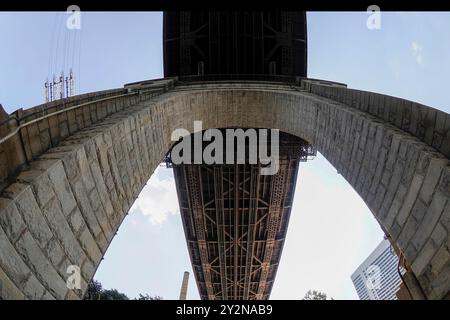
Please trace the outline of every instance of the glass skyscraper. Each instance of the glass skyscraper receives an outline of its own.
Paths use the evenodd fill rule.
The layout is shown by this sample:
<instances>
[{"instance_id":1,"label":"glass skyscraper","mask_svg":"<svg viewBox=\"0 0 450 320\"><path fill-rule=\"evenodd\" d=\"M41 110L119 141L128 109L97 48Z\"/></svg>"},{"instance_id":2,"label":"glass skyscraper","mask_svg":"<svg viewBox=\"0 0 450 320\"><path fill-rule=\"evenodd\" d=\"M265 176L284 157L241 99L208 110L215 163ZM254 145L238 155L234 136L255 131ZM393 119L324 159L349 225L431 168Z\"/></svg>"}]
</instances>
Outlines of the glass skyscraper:
<instances>
[{"instance_id":1,"label":"glass skyscraper","mask_svg":"<svg viewBox=\"0 0 450 320\"><path fill-rule=\"evenodd\" d=\"M398 270L398 258L393 249L390 243L387 239L384 239L369 256L355 271L352 275L351 278L360 300L397 300L396 293L399 289L401 284L401 279ZM404 269L400 266L400 272L405 273Z\"/></svg>"}]
</instances>

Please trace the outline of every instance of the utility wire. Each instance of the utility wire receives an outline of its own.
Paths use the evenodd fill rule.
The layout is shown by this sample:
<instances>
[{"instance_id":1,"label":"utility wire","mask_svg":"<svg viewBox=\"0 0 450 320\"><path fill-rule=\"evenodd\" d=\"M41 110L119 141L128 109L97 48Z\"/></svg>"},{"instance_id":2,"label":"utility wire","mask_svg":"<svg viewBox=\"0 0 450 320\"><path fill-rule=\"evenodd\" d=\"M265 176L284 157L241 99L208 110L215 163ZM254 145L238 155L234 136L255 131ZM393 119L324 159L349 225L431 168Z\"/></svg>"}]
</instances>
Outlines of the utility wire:
<instances>
[{"instance_id":1,"label":"utility wire","mask_svg":"<svg viewBox=\"0 0 450 320\"><path fill-rule=\"evenodd\" d=\"M83 30L85 27L85 19L83 19L81 29L79 29L79 36L78 55L78 73L77 71L78 84L77 89L78 87L78 94L82 93L81 92L81 62L82 44L82 38Z\"/></svg>"},{"instance_id":2,"label":"utility wire","mask_svg":"<svg viewBox=\"0 0 450 320\"><path fill-rule=\"evenodd\" d=\"M53 28L51 29L52 37L51 35L50 52L49 57L48 70L47 77L49 80L53 72L52 68L53 68L54 53L55 47L55 37L56 29L57 17L58 17L57 13L54 13L53 22Z\"/></svg>"},{"instance_id":3,"label":"utility wire","mask_svg":"<svg viewBox=\"0 0 450 320\"><path fill-rule=\"evenodd\" d=\"M54 64L53 75L56 73L59 67L59 56L60 38L62 26L62 14L58 13L57 12L59 20L58 18L57 30L57 37L56 44L55 57Z\"/></svg>"},{"instance_id":4,"label":"utility wire","mask_svg":"<svg viewBox=\"0 0 450 320\"><path fill-rule=\"evenodd\" d=\"M69 96L71 90L67 90L70 85L66 86L65 79L66 77L70 76L70 71L72 71L73 79L73 89L72 94L75 94L75 88L80 92L81 85L80 76L81 72L82 44L82 32L83 28L79 29L68 29L66 26L64 16L65 18L64 12L54 12L53 25L50 47L50 51L48 65L47 79L49 80L49 84L53 84L53 77L55 77L55 85L53 88L53 96L48 98L58 99L61 92L58 92L62 86L65 93L64 96ZM60 81L61 73L65 73L61 85Z\"/></svg>"}]
</instances>

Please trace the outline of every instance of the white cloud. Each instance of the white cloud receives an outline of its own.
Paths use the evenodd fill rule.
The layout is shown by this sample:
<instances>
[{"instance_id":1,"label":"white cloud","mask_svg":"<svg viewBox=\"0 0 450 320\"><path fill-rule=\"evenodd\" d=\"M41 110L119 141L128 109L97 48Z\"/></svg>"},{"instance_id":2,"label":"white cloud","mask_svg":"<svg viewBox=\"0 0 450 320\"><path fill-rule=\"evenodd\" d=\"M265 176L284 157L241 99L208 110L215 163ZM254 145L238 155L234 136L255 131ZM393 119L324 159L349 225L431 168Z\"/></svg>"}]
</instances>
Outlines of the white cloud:
<instances>
[{"instance_id":1,"label":"white cloud","mask_svg":"<svg viewBox=\"0 0 450 320\"><path fill-rule=\"evenodd\" d=\"M168 169L159 167L154 173L151 178L141 192L138 198L130 209L130 213L136 211L148 217L150 222L154 225L161 225L166 220L169 215L176 215L179 211L178 200L173 175L168 175L167 172Z\"/></svg>"},{"instance_id":2,"label":"white cloud","mask_svg":"<svg viewBox=\"0 0 450 320\"><path fill-rule=\"evenodd\" d=\"M414 40L411 44L411 49L412 47L413 54L416 60L416 61L419 65L422 64L423 60L422 52L423 48L422 45L415 41Z\"/></svg>"}]
</instances>

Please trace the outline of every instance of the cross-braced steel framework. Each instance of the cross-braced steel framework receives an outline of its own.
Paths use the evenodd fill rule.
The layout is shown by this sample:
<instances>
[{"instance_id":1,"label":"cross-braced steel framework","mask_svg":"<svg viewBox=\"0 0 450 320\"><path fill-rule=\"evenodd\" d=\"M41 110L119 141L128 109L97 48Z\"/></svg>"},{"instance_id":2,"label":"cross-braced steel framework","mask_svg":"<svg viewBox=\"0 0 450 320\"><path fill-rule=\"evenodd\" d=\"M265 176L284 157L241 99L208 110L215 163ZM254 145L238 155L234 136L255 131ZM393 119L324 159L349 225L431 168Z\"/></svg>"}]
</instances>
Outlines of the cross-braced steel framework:
<instances>
[{"instance_id":1,"label":"cross-braced steel framework","mask_svg":"<svg viewBox=\"0 0 450 320\"><path fill-rule=\"evenodd\" d=\"M286 235L296 182L299 162L306 160L308 156L315 155L314 151L305 141L283 133L280 136L280 169L276 175L261 175L261 164L243 164L199 165L193 164L173 165L182 220L193 269L201 298L213 300L232 299L268 299L272 288Z\"/></svg>"},{"instance_id":2,"label":"cross-braced steel framework","mask_svg":"<svg viewBox=\"0 0 450 320\"><path fill-rule=\"evenodd\" d=\"M177 76L210 75L241 75L245 74L262 75L307 76L307 47L306 12L298 12L274 11L187 11L165 12L163 36L164 40L164 73L166 77Z\"/></svg>"}]
</instances>

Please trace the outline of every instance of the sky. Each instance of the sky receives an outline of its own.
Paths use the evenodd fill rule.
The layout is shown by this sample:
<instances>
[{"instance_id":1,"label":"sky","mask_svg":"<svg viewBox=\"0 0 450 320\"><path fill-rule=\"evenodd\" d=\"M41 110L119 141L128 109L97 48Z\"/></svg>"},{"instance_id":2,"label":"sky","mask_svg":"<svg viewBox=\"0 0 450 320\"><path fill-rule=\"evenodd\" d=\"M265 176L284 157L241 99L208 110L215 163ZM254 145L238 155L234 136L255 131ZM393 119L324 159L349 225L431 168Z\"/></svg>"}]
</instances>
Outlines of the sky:
<instances>
[{"instance_id":1,"label":"sky","mask_svg":"<svg viewBox=\"0 0 450 320\"><path fill-rule=\"evenodd\" d=\"M65 27L66 13L12 13L0 12L0 102L9 113L21 107L27 108L44 102L44 81L53 74L75 70L75 94L119 87L129 82L162 77L162 12L135 12L81 13L81 30L70 30ZM366 21L369 16L367 12L308 12L308 77L344 82L351 88L373 91L416 101L450 113L450 99L446 77L450 72L450 13L381 12L380 29L371 30L366 27ZM289 227L271 299L301 299L309 289L321 290L336 299L358 299L349 276L382 240L382 232L366 205L345 180L319 153L316 158L300 165ZM140 293L162 296L166 299L178 299L183 273L186 269L191 273L188 294L189 300L199 297L193 276L180 218L173 176L170 169L160 167L155 172L131 209L110 246L95 276L107 288L115 288L133 298Z\"/></svg>"}]
</instances>

